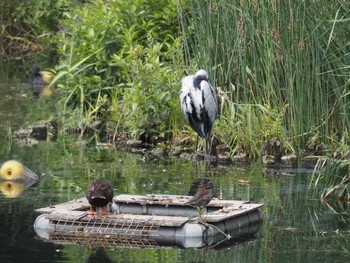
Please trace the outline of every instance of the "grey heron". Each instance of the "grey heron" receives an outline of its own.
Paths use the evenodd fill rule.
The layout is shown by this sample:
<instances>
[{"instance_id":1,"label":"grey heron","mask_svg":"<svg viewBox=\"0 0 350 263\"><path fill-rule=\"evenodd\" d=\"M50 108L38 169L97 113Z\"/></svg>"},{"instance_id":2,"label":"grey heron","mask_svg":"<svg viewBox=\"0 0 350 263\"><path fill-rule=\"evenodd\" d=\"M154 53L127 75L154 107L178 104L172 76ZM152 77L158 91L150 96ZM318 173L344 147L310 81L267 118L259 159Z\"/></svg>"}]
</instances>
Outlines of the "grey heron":
<instances>
[{"instance_id":1,"label":"grey heron","mask_svg":"<svg viewBox=\"0 0 350 263\"><path fill-rule=\"evenodd\" d=\"M210 155L209 148L210 135L213 125L214 121L217 117L217 105L216 96L215 92L208 79L208 75L206 71L201 69L194 75L187 76L182 79L182 85L181 90L179 95L180 97L181 108L184 115L187 119L189 123L193 130L197 132L196 151L197 153L198 141L198 137L205 138L206 142L206 154Z\"/></svg>"}]
</instances>

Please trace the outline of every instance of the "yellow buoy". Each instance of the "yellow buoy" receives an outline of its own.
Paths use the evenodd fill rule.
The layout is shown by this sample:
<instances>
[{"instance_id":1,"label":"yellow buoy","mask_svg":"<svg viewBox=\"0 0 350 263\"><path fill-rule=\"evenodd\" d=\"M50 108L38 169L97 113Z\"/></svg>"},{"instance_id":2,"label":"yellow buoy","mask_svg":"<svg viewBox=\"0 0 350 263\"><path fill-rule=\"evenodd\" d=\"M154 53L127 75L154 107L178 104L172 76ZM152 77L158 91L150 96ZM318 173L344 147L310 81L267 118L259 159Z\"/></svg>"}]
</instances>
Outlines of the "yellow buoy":
<instances>
[{"instance_id":1,"label":"yellow buoy","mask_svg":"<svg viewBox=\"0 0 350 263\"><path fill-rule=\"evenodd\" d=\"M24 183L20 183L11 181L3 181L1 182L0 183L0 189L4 196L8 197L9 198L13 198L17 197L23 192L24 188Z\"/></svg>"},{"instance_id":2,"label":"yellow buoy","mask_svg":"<svg viewBox=\"0 0 350 263\"><path fill-rule=\"evenodd\" d=\"M15 160L11 160L4 163L3 164L0 169L0 177L5 180L16 180L24 177L25 171L24 165Z\"/></svg>"}]
</instances>

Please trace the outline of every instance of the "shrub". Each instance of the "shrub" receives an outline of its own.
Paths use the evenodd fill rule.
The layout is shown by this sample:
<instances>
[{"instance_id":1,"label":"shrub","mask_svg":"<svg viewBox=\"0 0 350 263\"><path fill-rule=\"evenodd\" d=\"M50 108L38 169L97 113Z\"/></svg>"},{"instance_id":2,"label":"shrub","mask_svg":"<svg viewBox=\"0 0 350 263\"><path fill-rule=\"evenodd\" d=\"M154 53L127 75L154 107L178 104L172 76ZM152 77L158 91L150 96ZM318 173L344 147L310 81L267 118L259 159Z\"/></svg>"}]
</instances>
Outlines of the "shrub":
<instances>
[{"instance_id":1,"label":"shrub","mask_svg":"<svg viewBox=\"0 0 350 263\"><path fill-rule=\"evenodd\" d=\"M171 123L175 121L174 98L177 91L177 84L181 71L182 60L181 55L181 48L177 34L177 19L175 2L145 0L129 1L115 0L113 1L94 1L70 12L63 22L64 31L57 41L61 44L59 52L62 56L56 81L59 80L61 92L68 94L62 101L63 117L76 122L84 122L83 127L99 119L103 121L114 121L118 132L131 134L136 137L144 133L164 137L169 131ZM71 110L79 113L72 114Z\"/></svg>"}]
</instances>

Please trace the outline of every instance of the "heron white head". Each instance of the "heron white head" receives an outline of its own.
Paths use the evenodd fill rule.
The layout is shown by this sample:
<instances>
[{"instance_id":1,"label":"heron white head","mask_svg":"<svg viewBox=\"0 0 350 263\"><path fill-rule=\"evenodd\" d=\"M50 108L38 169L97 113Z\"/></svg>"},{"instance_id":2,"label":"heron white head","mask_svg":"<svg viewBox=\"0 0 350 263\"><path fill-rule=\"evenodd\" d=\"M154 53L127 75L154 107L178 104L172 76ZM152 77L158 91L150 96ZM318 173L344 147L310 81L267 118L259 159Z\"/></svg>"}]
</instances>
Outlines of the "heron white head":
<instances>
[{"instance_id":1,"label":"heron white head","mask_svg":"<svg viewBox=\"0 0 350 263\"><path fill-rule=\"evenodd\" d=\"M203 76L208 79L208 74L205 70L201 69L197 71L195 75L196 77L201 76Z\"/></svg>"}]
</instances>

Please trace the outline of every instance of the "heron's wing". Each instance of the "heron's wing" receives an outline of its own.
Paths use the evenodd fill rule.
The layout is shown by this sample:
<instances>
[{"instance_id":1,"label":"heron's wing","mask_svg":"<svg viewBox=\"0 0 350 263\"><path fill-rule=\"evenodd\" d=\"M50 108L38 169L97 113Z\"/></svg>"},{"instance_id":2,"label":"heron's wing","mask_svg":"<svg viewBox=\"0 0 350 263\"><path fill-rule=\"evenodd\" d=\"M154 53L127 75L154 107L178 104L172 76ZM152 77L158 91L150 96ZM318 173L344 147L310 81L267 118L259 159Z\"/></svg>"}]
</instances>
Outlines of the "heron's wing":
<instances>
[{"instance_id":1,"label":"heron's wing","mask_svg":"<svg viewBox=\"0 0 350 263\"><path fill-rule=\"evenodd\" d=\"M185 115L188 120L189 123L193 130L197 132L197 133L200 137L204 138L205 136L203 121L203 115L202 117L203 107L201 106L196 106L195 102L194 102L192 94L189 94L188 96L192 110L191 112L187 112L186 115Z\"/></svg>"},{"instance_id":2,"label":"heron's wing","mask_svg":"<svg viewBox=\"0 0 350 263\"><path fill-rule=\"evenodd\" d=\"M207 110L209 117L213 123L217 116L217 104L216 95L214 90L210 83L205 81L202 81L201 84L202 95L203 103L203 107Z\"/></svg>"},{"instance_id":3,"label":"heron's wing","mask_svg":"<svg viewBox=\"0 0 350 263\"><path fill-rule=\"evenodd\" d=\"M217 118L217 104L216 95L214 90L210 83L206 81L202 81L200 85L201 86L203 106L203 110L202 114L204 123L204 125L206 128L206 133L210 132L215 119Z\"/></svg>"},{"instance_id":4,"label":"heron's wing","mask_svg":"<svg viewBox=\"0 0 350 263\"><path fill-rule=\"evenodd\" d=\"M195 88L193 84L193 76L188 76L182 79L182 85L181 90L179 95L180 97L181 108L184 115L187 119L192 129L196 131L198 135L204 138L205 137L203 123L202 115L203 105L202 94L200 90Z\"/></svg>"},{"instance_id":5,"label":"heron's wing","mask_svg":"<svg viewBox=\"0 0 350 263\"><path fill-rule=\"evenodd\" d=\"M187 76L182 79L182 84L181 89L179 95L180 99L180 103L183 114L187 117L187 113L189 112L192 113L193 109L191 103L191 98L189 97L192 83L193 83L193 77L191 76Z\"/></svg>"}]
</instances>

